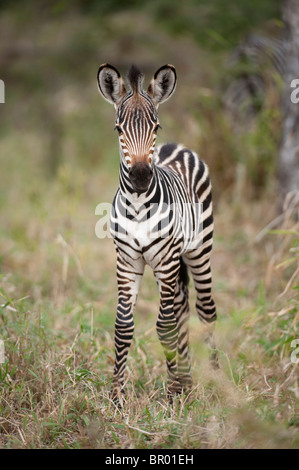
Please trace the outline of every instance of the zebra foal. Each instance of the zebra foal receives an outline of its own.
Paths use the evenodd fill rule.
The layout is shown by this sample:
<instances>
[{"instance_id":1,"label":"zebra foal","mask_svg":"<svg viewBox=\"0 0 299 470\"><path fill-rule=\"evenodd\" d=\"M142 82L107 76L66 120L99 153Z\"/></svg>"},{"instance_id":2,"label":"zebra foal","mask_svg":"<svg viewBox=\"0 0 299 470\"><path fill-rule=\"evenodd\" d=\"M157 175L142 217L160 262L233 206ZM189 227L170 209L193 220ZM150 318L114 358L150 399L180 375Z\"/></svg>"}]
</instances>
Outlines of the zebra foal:
<instances>
[{"instance_id":1,"label":"zebra foal","mask_svg":"<svg viewBox=\"0 0 299 470\"><path fill-rule=\"evenodd\" d=\"M119 187L114 198L110 227L117 254L118 305L115 326L115 360L112 397L121 400L124 387L124 375L127 357L134 331L133 313L140 283L146 263L151 266L159 287L160 307L156 325L159 338L165 353L168 375L167 391L169 396L190 389L192 382L190 368L187 321L189 316L187 266L192 274L197 295L196 308L200 319L207 324L216 320L216 309L211 294L211 284L210 257L213 238L213 223L211 187L207 166L195 153L178 144L164 144L157 148L155 144L158 130L160 126L157 112L158 106L169 98L175 90L177 78L175 68L166 64L156 72L147 90L143 89L143 75L135 65L130 68L126 86L118 71L112 65L104 64L98 69L98 81L99 91L106 100L114 105L116 112L115 127L119 135L120 163L120 174ZM213 348L212 333L208 336Z\"/></svg>"}]
</instances>

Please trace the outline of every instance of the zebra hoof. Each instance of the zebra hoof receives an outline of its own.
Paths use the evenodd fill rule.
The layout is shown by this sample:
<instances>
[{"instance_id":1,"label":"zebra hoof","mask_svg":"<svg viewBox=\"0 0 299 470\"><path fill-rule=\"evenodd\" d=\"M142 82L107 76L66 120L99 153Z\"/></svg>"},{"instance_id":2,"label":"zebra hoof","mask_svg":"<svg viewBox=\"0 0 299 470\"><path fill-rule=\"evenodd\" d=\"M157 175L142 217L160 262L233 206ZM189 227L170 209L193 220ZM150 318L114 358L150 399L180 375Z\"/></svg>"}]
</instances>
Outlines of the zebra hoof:
<instances>
[{"instance_id":1,"label":"zebra hoof","mask_svg":"<svg viewBox=\"0 0 299 470\"><path fill-rule=\"evenodd\" d=\"M210 356L209 360L211 365L214 370L216 370L220 369L220 367L218 355L216 351L214 351Z\"/></svg>"},{"instance_id":2,"label":"zebra hoof","mask_svg":"<svg viewBox=\"0 0 299 470\"><path fill-rule=\"evenodd\" d=\"M191 392L193 386L193 382L191 377L188 373L188 375L182 375L179 377L180 385L181 383L182 392L185 394L187 394Z\"/></svg>"},{"instance_id":3,"label":"zebra hoof","mask_svg":"<svg viewBox=\"0 0 299 470\"><path fill-rule=\"evenodd\" d=\"M125 393L123 389L119 388L113 388L110 394L110 398L113 403L119 407L117 408L123 408L124 405L126 400L125 397Z\"/></svg>"},{"instance_id":4,"label":"zebra hoof","mask_svg":"<svg viewBox=\"0 0 299 470\"><path fill-rule=\"evenodd\" d=\"M173 399L174 397L182 394L182 388L181 384L179 380L176 380L169 383L168 382L167 389L167 396L168 400L170 403L171 404L173 403Z\"/></svg>"}]
</instances>

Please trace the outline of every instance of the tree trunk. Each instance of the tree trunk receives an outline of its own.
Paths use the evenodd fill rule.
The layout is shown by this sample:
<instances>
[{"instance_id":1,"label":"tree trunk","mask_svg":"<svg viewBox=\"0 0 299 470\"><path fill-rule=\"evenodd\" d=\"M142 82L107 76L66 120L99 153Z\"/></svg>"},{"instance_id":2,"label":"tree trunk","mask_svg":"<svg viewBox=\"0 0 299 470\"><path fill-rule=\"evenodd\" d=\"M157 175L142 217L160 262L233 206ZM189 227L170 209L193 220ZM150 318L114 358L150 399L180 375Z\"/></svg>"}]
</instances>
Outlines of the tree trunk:
<instances>
[{"instance_id":1,"label":"tree trunk","mask_svg":"<svg viewBox=\"0 0 299 470\"><path fill-rule=\"evenodd\" d=\"M299 0L282 0L282 14L286 29L287 51L287 68L285 75L285 80L282 101L282 112L283 116L282 131L282 138L279 153L278 176L279 180L281 207L285 202L289 205L287 201L295 201L294 196L298 201L299 197L299 104L298 100L290 99L295 97L295 89L291 87L292 81L294 87L294 80L299 78ZM298 89L299 85L297 80L296 88Z\"/></svg>"}]
</instances>

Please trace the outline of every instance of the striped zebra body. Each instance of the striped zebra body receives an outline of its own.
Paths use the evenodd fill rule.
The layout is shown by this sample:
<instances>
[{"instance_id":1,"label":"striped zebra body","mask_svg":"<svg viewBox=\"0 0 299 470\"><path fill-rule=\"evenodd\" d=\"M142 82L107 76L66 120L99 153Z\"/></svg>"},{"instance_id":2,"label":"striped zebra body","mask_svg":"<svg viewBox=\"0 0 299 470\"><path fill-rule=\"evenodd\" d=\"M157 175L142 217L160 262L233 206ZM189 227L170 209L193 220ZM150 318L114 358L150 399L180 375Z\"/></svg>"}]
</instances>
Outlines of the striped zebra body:
<instances>
[{"instance_id":1,"label":"striped zebra body","mask_svg":"<svg viewBox=\"0 0 299 470\"><path fill-rule=\"evenodd\" d=\"M113 214L111 220L111 231L113 238L125 247L124 256L129 248L137 256L143 255L147 263L154 269L158 263L157 254L162 258L164 254L160 247L161 243L172 238L180 240L180 255L199 246L203 221L202 208L205 212L204 217L209 216L208 221L212 222L211 188L208 177L208 169L204 162L200 160L196 154L185 148L176 144L165 144L158 148L154 163L154 177L146 198L135 197L126 190L124 180L122 184L123 188L119 188L113 204ZM122 178L126 178L126 167L121 170ZM209 233L212 233L213 226L210 222L208 226ZM172 237L165 238L171 231Z\"/></svg>"},{"instance_id":2,"label":"striped zebra body","mask_svg":"<svg viewBox=\"0 0 299 470\"><path fill-rule=\"evenodd\" d=\"M191 270L197 295L196 307L200 319L209 325L216 319L216 309L211 294L211 283L210 258L213 236L213 222L211 188L207 166L195 153L177 144L165 144L155 148L155 138L150 138L145 151L147 162L132 162L132 150L128 152L128 146L124 147L123 131L120 136L120 185L114 199L110 226L117 253L118 306L115 328L115 362L113 395L119 398L123 389L126 361L134 330L133 312L135 307L139 287L146 263L151 266L159 287L160 299L160 308L157 323L157 332L165 353L168 373L168 394L173 395L191 387L192 382L190 368L187 321L189 316L187 267ZM142 125L141 118L135 114L134 122L139 143ZM157 116L153 115L152 129L156 128ZM144 113L143 118L149 119L150 113ZM119 126L121 121L118 116L116 121ZM211 332L208 337L213 345ZM129 102L126 94L123 102ZM149 180L145 189L144 180Z\"/></svg>"}]
</instances>

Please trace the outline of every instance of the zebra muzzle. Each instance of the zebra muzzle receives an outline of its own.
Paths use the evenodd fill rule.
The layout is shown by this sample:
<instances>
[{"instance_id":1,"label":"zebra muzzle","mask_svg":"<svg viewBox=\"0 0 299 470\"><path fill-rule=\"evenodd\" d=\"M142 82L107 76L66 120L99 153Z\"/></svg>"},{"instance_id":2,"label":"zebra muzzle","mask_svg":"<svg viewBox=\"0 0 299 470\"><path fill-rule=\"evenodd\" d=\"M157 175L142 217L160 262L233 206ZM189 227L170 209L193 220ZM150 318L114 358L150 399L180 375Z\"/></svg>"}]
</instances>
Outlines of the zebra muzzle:
<instances>
[{"instance_id":1,"label":"zebra muzzle","mask_svg":"<svg viewBox=\"0 0 299 470\"><path fill-rule=\"evenodd\" d=\"M153 174L153 170L151 168L148 163L142 162L136 162L131 168L129 171L129 176L133 187L136 192L141 193L146 191L147 190L152 179Z\"/></svg>"}]
</instances>

